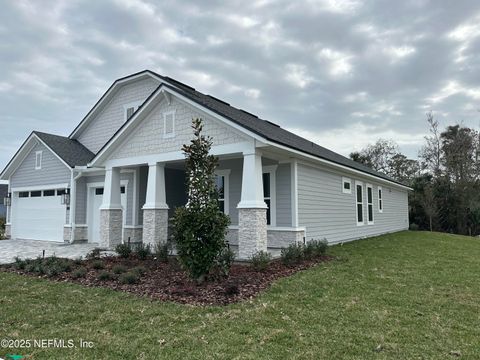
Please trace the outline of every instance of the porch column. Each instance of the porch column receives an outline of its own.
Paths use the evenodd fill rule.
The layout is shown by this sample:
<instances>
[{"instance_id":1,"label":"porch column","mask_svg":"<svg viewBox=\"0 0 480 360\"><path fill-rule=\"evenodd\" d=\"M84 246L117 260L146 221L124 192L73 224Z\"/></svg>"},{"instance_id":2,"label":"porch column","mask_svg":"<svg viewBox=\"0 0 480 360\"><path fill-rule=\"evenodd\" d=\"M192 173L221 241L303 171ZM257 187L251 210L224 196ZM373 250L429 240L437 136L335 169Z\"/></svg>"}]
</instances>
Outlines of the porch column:
<instances>
[{"instance_id":1,"label":"porch column","mask_svg":"<svg viewBox=\"0 0 480 360\"><path fill-rule=\"evenodd\" d=\"M263 182L261 154L257 149L249 153L243 153L243 166L242 183L241 200L237 207L239 211L239 229L238 233L239 259L248 259L254 254L259 251L267 251L267 223L266 214L267 206L264 201L263 190Z\"/></svg>"},{"instance_id":2,"label":"porch column","mask_svg":"<svg viewBox=\"0 0 480 360\"><path fill-rule=\"evenodd\" d=\"M149 165L146 196L146 202L143 208L143 243L153 246L158 243L166 243L168 238L168 210L169 208L166 202L165 175L165 163L153 163Z\"/></svg>"},{"instance_id":3,"label":"porch column","mask_svg":"<svg viewBox=\"0 0 480 360\"><path fill-rule=\"evenodd\" d=\"M121 203L120 176L120 168L107 168L106 171L102 206L100 208L100 225L101 245L108 248L113 248L122 242L123 222L123 211Z\"/></svg>"}]
</instances>

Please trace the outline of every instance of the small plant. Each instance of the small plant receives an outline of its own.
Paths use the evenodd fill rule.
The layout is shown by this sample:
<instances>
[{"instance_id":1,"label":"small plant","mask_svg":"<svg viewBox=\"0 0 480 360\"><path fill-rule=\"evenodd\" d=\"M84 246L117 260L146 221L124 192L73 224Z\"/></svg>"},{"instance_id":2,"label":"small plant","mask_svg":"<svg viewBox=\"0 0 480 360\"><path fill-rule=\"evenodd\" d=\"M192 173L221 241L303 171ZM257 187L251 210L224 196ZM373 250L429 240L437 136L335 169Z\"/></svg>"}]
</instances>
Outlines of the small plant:
<instances>
[{"instance_id":1,"label":"small plant","mask_svg":"<svg viewBox=\"0 0 480 360\"><path fill-rule=\"evenodd\" d=\"M20 257L16 256L14 259L14 262L13 267L18 270L24 270L26 265L26 261L23 261Z\"/></svg>"},{"instance_id":2,"label":"small plant","mask_svg":"<svg viewBox=\"0 0 480 360\"><path fill-rule=\"evenodd\" d=\"M97 278L97 279L101 281L105 281L112 280L113 279L113 275L109 272L107 271L103 271L101 272L100 272Z\"/></svg>"},{"instance_id":3,"label":"small plant","mask_svg":"<svg viewBox=\"0 0 480 360\"><path fill-rule=\"evenodd\" d=\"M121 274L127 271L127 268L125 266L121 265L115 265L112 269L113 273L117 274Z\"/></svg>"},{"instance_id":4,"label":"small plant","mask_svg":"<svg viewBox=\"0 0 480 360\"><path fill-rule=\"evenodd\" d=\"M268 267L272 259L272 258L271 254L265 251L259 251L252 256L250 260L251 260L251 265L255 271L265 271Z\"/></svg>"},{"instance_id":5,"label":"small plant","mask_svg":"<svg viewBox=\"0 0 480 360\"><path fill-rule=\"evenodd\" d=\"M141 243L136 246L135 251L136 256L141 260L146 260L151 254L151 249L150 244L145 244Z\"/></svg>"},{"instance_id":6,"label":"small plant","mask_svg":"<svg viewBox=\"0 0 480 360\"><path fill-rule=\"evenodd\" d=\"M326 252L328 247L328 243L326 239L321 240L317 240L311 239L304 247L304 255L305 259L311 259L324 255Z\"/></svg>"},{"instance_id":7,"label":"small plant","mask_svg":"<svg viewBox=\"0 0 480 360\"><path fill-rule=\"evenodd\" d=\"M170 246L169 242L165 243L156 243L154 247L154 253L159 261L166 262L168 262L168 258L170 254Z\"/></svg>"},{"instance_id":8,"label":"small plant","mask_svg":"<svg viewBox=\"0 0 480 360\"><path fill-rule=\"evenodd\" d=\"M115 250L119 255L122 258L129 258L132 252L131 248L130 248L129 244L118 244L115 248Z\"/></svg>"},{"instance_id":9,"label":"small plant","mask_svg":"<svg viewBox=\"0 0 480 360\"><path fill-rule=\"evenodd\" d=\"M76 258L73 261L74 264L77 265L81 265L83 261L82 257L81 256Z\"/></svg>"},{"instance_id":10,"label":"small plant","mask_svg":"<svg viewBox=\"0 0 480 360\"><path fill-rule=\"evenodd\" d=\"M240 291L238 285L233 283L232 283L225 285L225 295L229 296L233 296L239 294Z\"/></svg>"},{"instance_id":11,"label":"small plant","mask_svg":"<svg viewBox=\"0 0 480 360\"><path fill-rule=\"evenodd\" d=\"M413 231L417 231L419 230L419 226L415 223L411 223L409 227L409 230Z\"/></svg>"},{"instance_id":12,"label":"small plant","mask_svg":"<svg viewBox=\"0 0 480 360\"><path fill-rule=\"evenodd\" d=\"M46 268L45 272L48 277L54 277L58 275L62 272L57 265L53 264L55 265L51 265Z\"/></svg>"},{"instance_id":13,"label":"small plant","mask_svg":"<svg viewBox=\"0 0 480 360\"><path fill-rule=\"evenodd\" d=\"M72 272L72 277L75 279L84 278L86 275L87 271L86 269L82 267L77 269Z\"/></svg>"},{"instance_id":14,"label":"small plant","mask_svg":"<svg viewBox=\"0 0 480 360\"><path fill-rule=\"evenodd\" d=\"M102 260L97 260L92 263L92 268L98 270L104 269L105 267L105 266Z\"/></svg>"},{"instance_id":15,"label":"small plant","mask_svg":"<svg viewBox=\"0 0 480 360\"><path fill-rule=\"evenodd\" d=\"M94 248L86 255L86 259L96 259L100 258L101 254L101 249L99 248Z\"/></svg>"},{"instance_id":16,"label":"small plant","mask_svg":"<svg viewBox=\"0 0 480 360\"><path fill-rule=\"evenodd\" d=\"M304 248L303 244L292 244L287 247L288 248L283 248L281 251L281 259L284 264L288 266L292 266L301 262L304 258Z\"/></svg>"},{"instance_id":17,"label":"small plant","mask_svg":"<svg viewBox=\"0 0 480 360\"><path fill-rule=\"evenodd\" d=\"M120 274L119 280L121 284L134 284L138 283L139 279L139 277L136 273L132 272L128 272L121 275Z\"/></svg>"},{"instance_id":18,"label":"small plant","mask_svg":"<svg viewBox=\"0 0 480 360\"><path fill-rule=\"evenodd\" d=\"M234 261L235 257L235 253L231 250L229 248L225 247L219 254L213 266L210 271L210 275L214 278L224 277L228 276L231 267Z\"/></svg>"},{"instance_id":19,"label":"small plant","mask_svg":"<svg viewBox=\"0 0 480 360\"><path fill-rule=\"evenodd\" d=\"M134 268L131 271L139 276L141 276L145 274L147 270L146 269L146 268L142 266L138 266Z\"/></svg>"}]
</instances>

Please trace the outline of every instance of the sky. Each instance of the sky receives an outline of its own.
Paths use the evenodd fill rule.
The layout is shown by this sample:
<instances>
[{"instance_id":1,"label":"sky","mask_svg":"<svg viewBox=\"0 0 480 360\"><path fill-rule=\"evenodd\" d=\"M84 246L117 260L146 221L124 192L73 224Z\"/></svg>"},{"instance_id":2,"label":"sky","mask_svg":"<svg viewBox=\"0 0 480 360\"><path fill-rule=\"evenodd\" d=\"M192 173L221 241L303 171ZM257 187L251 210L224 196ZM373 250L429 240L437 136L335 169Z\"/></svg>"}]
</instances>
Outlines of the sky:
<instances>
[{"instance_id":1,"label":"sky","mask_svg":"<svg viewBox=\"0 0 480 360\"><path fill-rule=\"evenodd\" d=\"M123 0L81 1L1 0L0 20L0 169L4 167L33 129L68 136L115 79L147 68L188 84L200 91L222 99L344 155L382 138L395 140L407 156L416 157L428 130L425 113L432 110L442 126L459 123L478 128L480 121L480 3L476 1L403 0L399 1L316 0L294 1L167 1Z\"/></svg>"}]
</instances>

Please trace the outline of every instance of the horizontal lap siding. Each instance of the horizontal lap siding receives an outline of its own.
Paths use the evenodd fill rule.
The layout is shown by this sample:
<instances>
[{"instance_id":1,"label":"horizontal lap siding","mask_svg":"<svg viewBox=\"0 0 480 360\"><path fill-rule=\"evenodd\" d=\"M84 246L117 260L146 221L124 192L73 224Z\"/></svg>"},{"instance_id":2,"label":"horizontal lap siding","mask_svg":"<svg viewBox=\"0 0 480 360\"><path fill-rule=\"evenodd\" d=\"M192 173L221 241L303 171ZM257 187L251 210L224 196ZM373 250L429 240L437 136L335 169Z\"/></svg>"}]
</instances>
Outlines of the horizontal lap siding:
<instances>
[{"instance_id":1,"label":"horizontal lap siding","mask_svg":"<svg viewBox=\"0 0 480 360\"><path fill-rule=\"evenodd\" d=\"M18 187L24 187L46 185L63 184L70 183L71 175L71 170L55 155L47 148L42 144L39 143L33 148L13 174L11 178L10 186L13 188ZM35 170L36 151L42 151L42 165L41 169Z\"/></svg>"},{"instance_id":2,"label":"horizontal lap siding","mask_svg":"<svg viewBox=\"0 0 480 360\"><path fill-rule=\"evenodd\" d=\"M316 168L305 165L299 163L298 170L298 195L299 225L306 227L307 239L316 238L325 238L332 243L344 241L390 232L408 229L408 195L406 191L402 191L392 187L360 176L356 177L345 174L343 176L350 178L352 182L352 194L346 194L342 192L342 173L338 173L325 168ZM355 180L363 182L364 210L365 225L361 226L356 225ZM374 225L367 225L367 211L366 188L367 182L373 186ZM378 185L382 186L384 209L382 214L378 210Z\"/></svg>"},{"instance_id":3,"label":"horizontal lap siding","mask_svg":"<svg viewBox=\"0 0 480 360\"><path fill-rule=\"evenodd\" d=\"M291 164L280 164L277 169L276 174L276 198L277 208L276 212L277 220L276 226L291 226L292 222L292 215L291 192Z\"/></svg>"}]
</instances>

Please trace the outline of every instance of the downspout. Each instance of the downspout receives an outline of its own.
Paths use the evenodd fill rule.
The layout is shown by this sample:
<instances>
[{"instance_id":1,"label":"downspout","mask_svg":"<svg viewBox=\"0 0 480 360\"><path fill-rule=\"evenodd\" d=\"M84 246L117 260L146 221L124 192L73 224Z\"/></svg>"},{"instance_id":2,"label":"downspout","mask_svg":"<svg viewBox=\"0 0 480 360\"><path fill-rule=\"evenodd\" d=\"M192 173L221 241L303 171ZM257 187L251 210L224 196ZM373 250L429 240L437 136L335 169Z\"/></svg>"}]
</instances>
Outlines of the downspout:
<instances>
[{"instance_id":1,"label":"downspout","mask_svg":"<svg viewBox=\"0 0 480 360\"><path fill-rule=\"evenodd\" d=\"M71 181L70 202L70 218L71 236L70 243L73 243L75 231L76 223L75 218L76 220L76 183L78 179L82 176L82 172L80 170L75 178L74 176L74 169L72 169L71 176Z\"/></svg>"}]
</instances>

